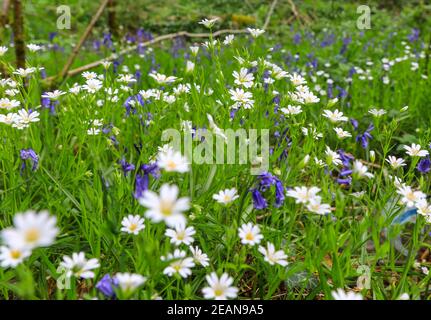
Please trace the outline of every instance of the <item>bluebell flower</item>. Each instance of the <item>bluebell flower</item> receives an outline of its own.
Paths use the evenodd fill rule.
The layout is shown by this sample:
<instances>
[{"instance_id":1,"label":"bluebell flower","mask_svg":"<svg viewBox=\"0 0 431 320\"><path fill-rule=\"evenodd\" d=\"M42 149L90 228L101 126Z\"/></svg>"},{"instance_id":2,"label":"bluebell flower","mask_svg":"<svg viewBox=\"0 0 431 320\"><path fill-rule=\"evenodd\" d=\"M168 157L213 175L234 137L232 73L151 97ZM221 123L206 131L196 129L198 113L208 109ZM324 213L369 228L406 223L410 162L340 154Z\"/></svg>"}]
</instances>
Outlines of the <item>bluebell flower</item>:
<instances>
[{"instance_id":1,"label":"bluebell flower","mask_svg":"<svg viewBox=\"0 0 431 320\"><path fill-rule=\"evenodd\" d=\"M257 187L251 190L252 192L253 204L255 209L260 210L265 208L269 205L266 200L262 194L271 189L272 185L275 187L275 202L274 207L280 207L283 203L285 199L284 192L284 187L282 183L279 178L275 176L268 172L264 172L256 178L258 179Z\"/></svg>"},{"instance_id":2,"label":"bluebell flower","mask_svg":"<svg viewBox=\"0 0 431 320\"><path fill-rule=\"evenodd\" d=\"M30 149L24 149L20 150L20 157L23 162L22 161L21 170L21 174L26 167L26 160L30 160L32 163L32 171L34 171L36 170L38 166L39 158L35 151L33 149L29 148Z\"/></svg>"},{"instance_id":3,"label":"bluebell flower","mask_svg":"<svg viewBox=\"0 0 431 320\"><path fill-rule=\"evenodd\" d=\"M366 149L367 148L369 144L369 140L373 138L370 132L374 129L374 125L372 124L370 124L368 128L365 130L363 134L358 134L356 137L356 142L358 142L361 144L362 148ZM358 121L354 119L350 119L350 121L355 131L358 131L358 127L359 125Z\"/></svg>"},{"instance_id":4,"label":"bluebell flower","mask_svg":"<svg viewBox=\"0 0 431 320\"><path fill-rule=\"evenodd\" d=\"M129 163L124 159L126 158L122 158L119 163L122 167L122 168L124 175L125 176L126 176L128 172L135 170L135 165L131 163Z\"/></svg>"},{"instance_id":5,"label":"bluebell flower","mask_svg":"<svg viewBox=\"0 0 431 320\"><path fill-rule=\"evenodd\" d=\"M411 33L408 35L408 39L410 42L414 42L418 40L419 39L420 31L419 29L413 28Z\"/></svg>"},{"instance_id":6,"label":"bluebell flower","mask_svg":"<svg viewBox=\"0 0 431 320\"><path fill-rule=\"evenodd\" d=\"M431 161L429 157L427 157L420 160L417 166L418 171L422 174L426 174L426 173L430 172L431 168Z\"/></svg>"},{"instance_id":7,"label":"bluebell flower","mask_svg":"<svg viewBox=\"0 0 431 320\"><path fill-rule=\"evenodd\" d=\"M112 278L109 274L105 274L102 278L95 286L97 290L98 290L104 295L109 298L115 298L116 296L114 288L118 286L118 281L114 278Z\"/></svg>"},{"instance_id":8,"label":"bluebell flower","mask_svg":"<svg viewBox=\"0 0 431 320\"><path fill-rule=\"evenodd\" d=\"M138 173L135 178L135 188L134 197L137 199L142 197L144 192L144 191L148 190L149 186L149 176L152 175L155 179L159 178L159 169L156 163L152 163L150 164L145 164L140 167L141 172L143 173Z\"/></svg>"},{"instance_id":9,"label":"bluebell flower","mask_svg":"<svg viewBox=\"0 0 431 320\"><path fill-rule=\"evenodd\" d=\"M260 210L264 209L267 207L267 203L266 200L261 194L257 188L253 189L252 188L252 193L253 205L255 209Z\"/></svg>"}]
</instances>

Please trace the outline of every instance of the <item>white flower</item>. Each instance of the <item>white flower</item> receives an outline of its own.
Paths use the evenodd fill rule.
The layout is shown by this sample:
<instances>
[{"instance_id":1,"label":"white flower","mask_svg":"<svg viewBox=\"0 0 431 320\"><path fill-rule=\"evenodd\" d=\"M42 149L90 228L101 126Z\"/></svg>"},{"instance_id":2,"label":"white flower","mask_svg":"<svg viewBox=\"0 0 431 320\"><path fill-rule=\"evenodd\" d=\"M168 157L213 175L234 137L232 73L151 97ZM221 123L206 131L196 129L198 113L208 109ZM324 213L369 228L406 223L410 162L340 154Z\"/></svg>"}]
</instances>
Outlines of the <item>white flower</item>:
<instances>
[{"instance_id":1,"label":"white flower","mask_svg":"<svg viewBox=\"0 0 431 320\"><path fill-rule=\"evenodd\" d=\"M8 50L8 48L4 46L0 46L0 57L4 55Z\"/></svg>"},{"instance_id":2,"label":"white flower","mask_svg":"<svg viewBox=\"0 0 431 320\"><path fill-rule=\"evenodd\" d=\"M64 92L59 90L56 90L52 92L45 92L42 96L42 98L47 98L51 100L56 100L61 96L67 93Z\"/></svg>"},{"instance_id":3,"label":"white flower","mask_svg":"<svg viewBox=\"0 0 431 320\"><path fill-rule=\"evenodd\" d=\"M98 76L97 73L88 71L86 71L82 73L82 76L87 80L97 79Z\"/></svg>"},{"instance_id":4,"label":"white flower","mask_svg":"<svg viewBox=\"0 0 431 320\"><path fill-rule=\"evenodd\" d=\"M244 91L243 89L237 88L235 90L231 89L229 91L232 100L236 102L234 106L236 108L238 108L242 106L246 109L251 109L253 106L254 102L253 98L252 93Z\"/></svg>"},{"instance_id":5,"label":"white flower","mask_svg":"<svg viewBox=\"0 0 431 320\"><path fill-rule=\"evenodd\" d=\"M233 278L228 275L227 273L223 273L220 278L219 278L215 272L210 273L212 274L206 276L207 284L208 282L208 287L203 288L202 291L205 299L226 300L229 298L237 298L238 288L232 286L233 282Z\"/></svg>"},{"instance_id":6,"label":"white flower","mask_svg":"<svg viewBox=\"0 0 431 320\"><path fill-rule=\"evenodd\" d=\"M123 83L134 83L138 81L134 78L134 76L130 74L121 74L118 79L118 82Z\"/></svg>"},{"instance_id":7,"label":"white flower","mask_svg":"<svg viewBox=\"0 0 431 320\"><path fill-rule=\"evenodd\" d=\"M243 224L238 230L239 235L242 244L254 246L255 244L259 244L263 237L260 233L260 229L258 225L254 225L251 223L246 223L248 224Z\"/></svg>"},{"instance_id":8,"label":"white flower","mask_svg":"<svg viewBox=\"0 0 431 320\"><path fill-rule=\"evenodd\" d=\"M383 109L370 109L368 112L374 116L376 117L380 117L387 113L387 111Z\"/></svg>"},{"instance_id":9,"label":"white flower","mask_svg":"<svg viewBox=\"0 0 431 320\"><path fill-rule=\"evenodd\" d=\"M304 101L302 102L306 104L316 103L320 101L320 100L314 93L310 91L306 91L300 95L300 101Z\"/></svg>"},{"instance_id":10,"label":"white flower","mask_svg":"<svg viewBox=\"0 0 431 320\"><path fill-rule=\"evenodd\" d=\"M268 242L266 248L262 246L259 246L258 251L264 255L264 260L267 262L271 265L280 264L278 265L284 266L288 265L288 264L287 260L286 262L287 256L282 250L276 251L274 246L272 243Z\"/></svg>"},{"instance_id":11,"label":"white flower","mask_svg":"<svg viewBox=\"0 0 431 320\"><path fill-rule=\"evenodd\" d=\"M191 61L188 60L186 63L186 72L189 73L193 72L193 71L195 67L195 63Z\"/></svg>"},{"instance_id":12,"label":"white flower","mask_svg":"<svg viewBox=\"0 0 431 320\"><path fill-rule=\"evenodd\" d=\"M102 131L100 129L92 127L93 128L89 128L87 131L87 134L90 135L97 135L101 133Z\"/></svg>"},{"instance_id":13,"label":"white flower","mask_svg":"<svg viewBox=\"0 0 431 320\"><path fill-rule=\"evenodd\" d=\"M410 297L408 293L404 293L400 295L397 300L410 300Z\"/></svg>"},{"instance_id":14,"label":"white flower","mask_svg":"<svg viewBox=\"0 0 431 320\"><path fill-rule=\"evenodd\" d=\"M230 188L232 189L227 189L219 191L219 193L213 195L213 199L217 201L219 203L226 205L232 202L240 196L237 195L237 191L236 188Z\"/></svg>"},{"instance_id":15,"label":"white flower","mask_svg":"<svg viewBox=\"0 0 431 320\"><path fill-rule=\"evenodd\" d=\"M189 248L193 255L194 261L199 264L205 267L209 266L209 259L207 255L208 254L203 253L201 249L196 246L197 247L190 246Z\"/></svg>"},{"instance_id":16,"label":"white flower","mask_svg":"<svg viewBox=\"0 0 431 320\"><path fill-rule=\"evenodd\" d=\"M95 93L100 90L103 86L103 82L97 79L93 79L91 78L86 81L86 83L82 87L83 90L85 90L90 93Z\"/></svg>"},{"instance_id":17,"label":"white flower","mask_svg":"<svg viewBox=\"0 0 431 320\"><path fill-rule=\"evenodd\" d=\"M0 109L4 109L9 110L13 108L18 107L20 104L20 102L16 100L11 100L7 98L1 98L0 101Z\"/></svg>"},{"instance_id":18,"label":"white flower","mask_svg":"<svg viewBox=\"0 0 431 320\"><path fill-rule=\"evenodd\" d=\"M147 278L139 274L129 273L116 273L114 277L115 279L118 283L119 288L124 292L128 292L129 293L134 291L141 286L146 282Z\"/></svg>"},{"instance_id":19,"label":"white flower","mask_svg":"<svg viewBox=\"0 0 431 320\"><path fill-rule=\"evenodd\" d=\"M292 197L296 199L295 202L298 203L307 203L312 199L314 199L317 195L317 193L321 191L321 189L317 187L312 187L308 188L304 186L302 187L296 187L293 189L288 190L286 194L288 197Z\"/></svg>"},{"instance_id":20,"label":"white flower","mask_svg":"<svg viewBox=\"0 0 431 320\"><path fill-rule=\"evenodd\" d=\"M79 94L82 88L81 86L76 83L72 86L74 87L69 88L69 92L75 95Z\"/></svg>"},{"instance_id":21,"label":"white flower","mask_svg":"<svg viewBox=\"0 0 431 320\"><path fill-rule=\"evenodd\" d=\"M281 68L276 65L272 65L272 70L269 71L269 74L277 80L278 80L289 77L289 76L288 72L285 71ZM269 80L270 83L272 81L268 79L270 78L266 78Z\"/></svg>"},{"instance_id":22,"label":"white flower","mask_svg":"<svg viewBox=\"0 0 431 320\"><path fill-rule=\"evenodd\" d=\"M312 127L311 123L309 128L303 127L301 129L302 133L306 136L311 136L315 139L317 140L323 137L323 134L318 132L317 132L316 128Z\"/></svg>"},{"instance_id":23,"label":"white flower","mask_svg":"<svg viewBox=\"0 0 431 320\"><path fill-rule=\"evenodd\" d=\"M397 158L394 156L388 156L388 158L384 161L386 161L390 164L393 169L397 169L398 168L406 165L405 160L401 158Z\"/></svg>"},{"instance_id":24,"label":"white flower","mask_svg":"<svg viewBox=\"0 0 431 320\"><path fill-rule=\"evenodd\" d=\"M16 129L20 129L27 128L32 122L36 122L40 121L39 116L39 112L35 111L29 112L24 109L20 109L17 113L14 119L14 124L13 122L12 126L18 128Z\"/></svg>"},{"instance_id":25,"label":"white flower","mask_svg":"<svg viewBox=\"0 0 431 320\"><path fill-rule=\"evenodd\" d=\"M408 207L412 207L419 201L426 198L426 196L423 192L419 191L413 191L411 187L406 185L402 185L398 187L397 193L403 197L400 200L402 204L404 204Z\"/></svg>"},{"instance_id":26,"label":"white flower","mask_svg":"<svg viewBox=\"0 0 431 320\"><path fill-rule=\"evenodd\" d=\"M104 61L101 63L104 69L106 70L111 66L112 62L110 61Z\"/></svg>"},{"instance_id":27,"label":"white flower","mask_svg":"<svg viewBox=\"0 0 431 320\"><path fill-rule=\"evenodd\" d=\"M319 214L320 215L324 215L331 212L331 208L330 205L321 203L321 199L319 196L315 196L317 197L312 198L307 205L307 210L313 213Z\"/></svg>"},{"instance_id":28,"label":"white flower","mask_svg":"<svg viewBox=\"0 0 431 320\"><path fill-rule=\"evenodd\" d=\"M374 176L372 173L368 172L368 167L362 164L362 162L358 160L356 160L353 164L353 174L359 178L365 177L369 178L373 178Z\"/></svg>"},{"instance_id":29,"label":"white flower","mask_svg":"<svg viewBox=\"0 0 431 320\"><path fill-rule=\"evenodd\" d=\"M218 16L217 18L209 19L204 19L197 23L203 25L207 28L212 28L215 23L219 20Z\"/></svg>"},{"instance_id":30,"label":"white flower","mask_svg":"<svg viewBox=\"0 0 431 320\"><path fill-rule=\"evenodd\" d=\"M332 296L335 300L363 300L362 294L353 292L348 292L346 293L343 289L339 288L336 292L335 290L331 292Z\"/></svg>"},{"instance_id":31,"label":"white flower","mask_svg":"<svg viewBox=\"0 0 431 320\"><path fill-rule=\"evenodd\" d=\"M199 47L197 46L191 46L190 49L193 55L196 56L199 50Z\"/></svg>"},{"instance_id":32,"label":"white flower","mask_svg":"<svg viewBox=\"0 0 431 320\"><path fill-rule=\"evenodd\" d=\"M168 229L164 232L166 236L171 238L170 242L178 246L183 243L186 245L190 245L194 240L193 236L196 232L194 228L192 227L187 227L183 224L181 223L176 225L174 229Z\"/></svg>"},{"instance_id":33,"label":"white flower","mask_svg":"<svg viewBox=\"0 0 431 320\"><path fill-rule=\"evenodd\" d=\"M334 129L335 133L336 132L338 138L340 139L349 138L347 137L352 137L351 133L347 131L345 131L341 128L337 128L339 127L335 128Z\"/></svg>"},{"instance_id":34,"label":"white flower","mask_svg":"<svg viewBox=\"0 0 431 320\"><path fill-rule=\"evenodd\" d=\"M186 257L186 252L178 249L176 249L173 254L168 254L166 261L167 260L173 260L168 267L163 270L163 273L169 276L173 276L177 272L181 277L186 278L192 274L191 267L192 269L195 265L192 257Z\"/></svg>"},{"instance_id":35,"label":"white flower","mask_svg":"<svg viewBox=\"0 0 431 320\"><path fill-rule=\"evenodd\" d=\"M280 111L287 115L294 115L299 114L303 111L302 110L301 106L296 106L288 105L287 108L281 108Z\"/></svg>"},{"instance_id":36,"label":"white flower","mask_svg":"<svg viewBox=\"0 0 431 320\"><path fill-rule=\"evenodd\" d=\"M249 28L245 29L252 35L252 37L256 38L263 34L265 31L266 30L258 29Z\"/></svg>"},{"instance_id":37,"label":"white flower","mask_svg":"<svg viewBox=\"0 0 431 320\"><path fill-rule=\"evenodd\" d=\"M11 125L15 123L16 122L17 114L13 113L9 113L6 115L0 114L0 123L5 123L3 124Z\"/></svg>"},{"instance_id":38,"label":"white flower","mask_svg":"<svg viewBox=\"0 0 431 320\"><path fill-rule=\"evenodd\" d=\"M4 242L11 248L24 248L32 250L37 247L43 247L51 245L54 241L59 231L56 225L57 220L55 216L50 216L47 211L42 211L38 213L32 210L29 210L23 213L18 213L13 217L14 226L2 230L2 237Z\"/></svg>"},{"instance_id":39,"label":"white flower","mask_svg":"<svg viewBox=\"0 0 431 320\"><path fill-rule=\"evenodd\" d=\"M31 250L24 248L13 248L5 246L1 246L0 249L0 266L4 268L12 267L13 268L22 263L25 259L31 255Z\"/></svg>"},{"instance_id":40,"label":"white flower","mask_svg":"<svg viewBox=\"0 0 431 320\"><path fill-rule=\"evenodd\" d=\"M166 75L155 72L153 72L148 75L157 81L157 83L162 84L167 84L175 82L177 79L177 77L173 76L166 76Z\"/></svg>"},{"instance_id":41,"label":"white flower","mask_svg":"<svg viewBox=\"0 0 431 320\"><path fill-rule=\"evenodd\" d=\"M348 121L348 118L345 116L343 116L343 112L341 112L336 109L332 112L331 110L324 110L323 116L327 118L332 122L334 123L339 122L344 122Z\"/></svg>"},{"instance_id":42,"label":"white flower","mask_svg":"<svg viewBox=\"0 0 431 320\"><path fill-rule=\"evenodd\" d=\"M140 231L145 229L144 218L138 215L129 215L126 217L124 217L121 223L122 226L121 231L125 232L126 233L137 235Z\"/></svg>"},{"instance_id":43,"label":"white flower","mask_svg":"<svg viewBox=\"0 0 431 320\"><path fill-rule=\"evenodd\" d=\"M229 45L233 42L234 38L234 35L232 34L228 35L227 35L224 40L223 43L225 45Z\"/></svg>"},{"instance_id":44,"label":"white flower","mask_svg":"<svg viewBox=\"0 0 431 320\"><path fill-rule=\"evenodd\" d=\"M19 76L24 78L30 75L36 71L36 68L32 67L24 69L23 68L19 68L14 71L13 74L19 75Z\"/></svg>"},{"instance_id":45,"label":"white flower","mask_svg":"<svg viewBox=\"0 0 431 320\"><path fill-rule=\"evenodd\" d=\"M327 145L325 153L327 156L327 163L329 164L331 163L337 166L341 164L342 164L342 162L340 156L337 152L332 151Z\"/></svg>"},{"instance_id":46,"label":"white flower","mask_svg":"<svg viewBox=\"0 0 431 320\"><path fill-rule=\"evenodd\" d=\"M425 157L430 153L426 150L421 150L421 146L413 143L411 146L409 146L405 145L404 148L407 152L406 153L411 156Z\"/></svg>"},{"instance_id":47,"label":"white flower","mask_svg":"<svg viewBox=\"0 0 431 320\"><path fill-rule=\"evenodd\" d=\"M158 152L157 163L158 167L162 168L168 172L175 172L184 173L189 171L189 165L187 159L181 155L181 153L172 149L169 149L165 152Z\"/></svg>"},{"instance_id":48,"label":"white flower","mask_svg":"<svg viewBox=\"0 0 431 320\"><path fill-rule=\"evenodd\" d=\"M35 44L29 44L28 43L27 48L30 50L28 51L35 52L39 51L43 49L43 47Z\"/></svg>"},{"instance_id":49,"label":"white flower","mask_svg":"<svg viewBox=\"0 0 431 320\"><path fill-rule=\"evenodd\" d=\"M246 88L250 88L253 86L254 76L252 73L248 73L248 72L247 68L241 68L240 72L234 71L233 74L234 79L235 77L234 83L240 86L244 86Z\"/></svg>"},{"instance_id":50,"label":"white flower","mask_svg":"<svg viewBox=\"0 0 431 320\"><path fill-rule=\"evenodd\" d=\"M297 73L292 73L294 74L289 76L289 77L291 81L295 87L297 86L304 85L306 84L306 80L300 75Z\"/></svg>"},{"instance_id":51,"label":"white flower","mask_svg":"<svg viewBox=\"0 0 431 320\"><path fill-rule=\"evenodd\" d=\"M100 267L98 259L94 258L87 260L83 251L78 253L73 253L71 257L69 256L63 256L63 260L60 264L61 267L65 268L67 277L71 277L72 275L78 278L83 278L85 279L94 278L95 274L92 270Z\"/></svg>"},{"instance_id":52,"label":"white flower","mask_svg":"<svg viewBox=\"0 0 431 320\"><path fill-rule=\"evenodd\" d=\"M152 191L148 190L144 191L143 197L138 200L140 204L148 209L146 212L146 216L156 223L162 221L164 221L168 226L173 227L179 223L187 223L183 212L188 210L190 208L189 203L189 198L185 197L178 199L179 188L175 185L163 184L160 189L160 195L158 195Z\"/></svg>"},{"instance_id":53,"label":"white flower","mask_svg":"<svg viewBox=\"0 0 431 320\"><path fill-rule=\"evenodd\" d=\"M424 216L430 216L431 214L431 206L427 201L425 198L422 198L417 201L416 200L415 206L417 209L418 214L420 214Z\"/></svg>"}]
</instances>

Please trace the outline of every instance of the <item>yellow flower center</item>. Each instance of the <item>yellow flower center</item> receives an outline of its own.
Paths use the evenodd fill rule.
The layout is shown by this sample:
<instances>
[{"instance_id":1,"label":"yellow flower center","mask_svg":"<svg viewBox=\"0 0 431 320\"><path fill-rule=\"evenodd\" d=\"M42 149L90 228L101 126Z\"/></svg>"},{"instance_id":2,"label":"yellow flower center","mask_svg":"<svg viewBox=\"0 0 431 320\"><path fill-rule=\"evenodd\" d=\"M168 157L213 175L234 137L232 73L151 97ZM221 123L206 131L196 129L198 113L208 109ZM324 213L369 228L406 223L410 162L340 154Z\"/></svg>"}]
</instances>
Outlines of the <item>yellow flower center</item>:
<instances>
[{"instance_id":1,"label":"yellow flower center","mask_svg":"<svg viewBox=\"0 0 431 320\"><path fill-rule=\"evenodd\" d=\"M214 291L215 296L219 296L223 295L223 290L220 288L216 288Z\"/></svg>"},{"instance_id":2,"label":"yellow flower center","mask_svg":"<svg viewBox=\"0 0 431 320\"><path fill-rule=\"evenodd\" d=\"M173 205L173 203L171 202L166 201L162 201L160 205L160 209L161 213L165 216L169 216L172 215Z\"/></svg>"},{"instance_id":3,"label":"yellow flower center","mask_svg":"<svg viewBox=\"0 0 431 320\"><path fill-rule=\"evenodd\" d=\"M177 234L177 239L180 240L184 240L185 236L185 232L183 231L179 232Z\"/></svg>"},{"instance_id":4,"label":"yellow flower center","mask_svg":"<svg viewBox=\"0 0 431 320\"><path fill-rule=\"evenodd\" d=\"M247 233L245 239L246 237L246 240L252 241L254 238L253 234L250 232Z\"/></svg>"},{"instance_id":5,"label":"yellow flower center","mask_svg":"<svg viewBox=\"0 0 431 320\"><path fill-rule=\"evenodd\" d=\"M133 232L134 231L137 229L137 224L133 223L129 226L129 230Z\"/></svg>"},{"instance_id":6,"label":"yellow flower center","mask_svg":"<svg viewBox=\"0 0 431 320\"><path fill-rule=\"evenodd\" d=\"M10 257L11 255L12 259L19 259L21 256L22 255L20 251L18 250L11 250L10 253Z\"/></svg>"},{"instance_id":7,"label":"yellow flower center","mask_svg":"<svg viewBox=\"0 0 431 320\"><path fill-rule=\"evenodd\" d=\"M167 168L171 170L175 170L177 167L177 165L174 161L170 160L167 162Z\"/></svg>"},{"instance_id":8,"label":"yellow flower center","mask_svg":"<svg viewBox=\"0 0 431 320\"><path fill-rule=\"evenodd\" d=\"M31 243L35 242L40 238L40 234L38 230L34 228L32 228L27 231L25 235L25 239L26 241Z\"/></svg>"}]
</instances>

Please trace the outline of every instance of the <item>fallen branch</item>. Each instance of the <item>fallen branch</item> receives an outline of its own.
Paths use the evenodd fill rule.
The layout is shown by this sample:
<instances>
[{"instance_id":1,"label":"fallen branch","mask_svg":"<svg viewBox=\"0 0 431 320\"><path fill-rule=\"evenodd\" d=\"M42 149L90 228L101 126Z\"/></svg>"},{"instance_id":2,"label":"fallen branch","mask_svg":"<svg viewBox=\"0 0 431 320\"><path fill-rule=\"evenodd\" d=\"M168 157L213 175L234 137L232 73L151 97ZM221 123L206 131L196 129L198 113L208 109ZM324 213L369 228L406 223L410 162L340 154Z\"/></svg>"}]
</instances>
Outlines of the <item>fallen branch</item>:
<instances>
[{"instance_id":1,"label":"fallen branch","mask_svg":"<svg viewBox=\"0 0 431 320\"><path fill-rule=\"evenodd\" d=\"M80 50L82 46L90 34L94 26L102 14L105 8L110 0L103 0L103 1L95 15L93 17L90 23L81 37L78 43L74 48L71 55L70 56L65 65L59 76L60 79L64 79L67 75L69 70Z\"/></svg>"},{"instance_id":2,"label":"fallen branch","mask_svg":"<svg viewBox=\"0 0 431 320\"><path fill-rule=\"evenodd\" d=\"M310 18L306 15L301 15L298 10L296 6L292 0L287 0L290 6L292 12L294 16L298 21L299 23L304 24L302 23L309 24L310 22Z\"/></svg>"},{"instance_id":3,"label":"fallen branch","mask_svg":"<svg viewBox=\"0 0 431 320\"><path fill-rule=\"evenodd\" d=\"M139 45L135 45L121 51L117 54L111 56L101 60L99 60L72 70L67 70L67 74L62 74L59 76L62 80L66 77L73 76L96 67L100 65L105 61L110 61L115 60L118 56L126 54L131 52L137 49ZM210 33L191 33L184 31L163 35L146 42L140 43L139 46L146 46L150 45L166 40L172 39L177 37L198 38L210 38ZM225 30L220 30L212 34L213 37L217 37L224 34L235 34L248 33L248 30L242 30L223 29ZM53 76L44 80L48 83L52 82L58 78L57 76Z\"/></svg>"},{"instance_id":4,"label":"fallen branch","mask_svg":"<svg viewBox=\"0 0 431 320\"><path fill-rule=\"evenodd\" d=\"M268 11L263 27L264 30L266 30L270 22L272 15L277 4L278 0L274 0L271 5Z\"/></svg>"}]
</instances>

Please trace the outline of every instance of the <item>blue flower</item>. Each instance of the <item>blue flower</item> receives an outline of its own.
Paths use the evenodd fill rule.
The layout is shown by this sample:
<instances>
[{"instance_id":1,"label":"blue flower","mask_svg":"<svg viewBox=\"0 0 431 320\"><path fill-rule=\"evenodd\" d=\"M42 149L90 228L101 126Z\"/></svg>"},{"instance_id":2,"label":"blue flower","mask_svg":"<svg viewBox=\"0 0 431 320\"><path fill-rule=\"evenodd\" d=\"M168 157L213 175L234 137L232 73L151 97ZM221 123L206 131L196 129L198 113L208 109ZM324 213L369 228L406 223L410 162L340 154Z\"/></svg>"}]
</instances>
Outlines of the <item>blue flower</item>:
<instances>
[{"instance_id":1,"label":"blue flower","mask_svg":"<svg viewBox=\"0 0 431 320\"><path fill-rule=\"evenodd\" d=\"M128 172L135 170L135 165L127 162L123 157L119 162L122 167L123 173L124 171L124 176L126 176Z\"/></svg>"},{"instance_id":2,"label":"blue flower","mask_svg":"<svg viewBox=\"0 0 431 320\"><path fill-rule=\"evenodd\" d=\"M20 150L20 157L23 161L21 167L21 174L26 167L26 163L25 161L29 159L32 163L32 171L34 171L36 170L38 166L39 158L35 151L33 149L29 148L30 149L24 149Z\"/></svg>"},{"instance_id":3,"label":"blue flower","mask_svg":"<svg viewBox=\"0 0 431 320\"><path fill-rule=\"evenodd\" d=\"M138 173L135 178L135 189L134 196L137 200L138 199L142 197L144 192L149 189L149 175L152 175L155 179L159 178L159 169L156 163L152 163L150 164L145 164L140 167L142 174Z\"/></svg>"},{"instance_id":4,"label":"blue flower","mask_svg":"<svg viewBox=\"0 0 431 320\"><path fill-rule=\"evenodd\" d=\"M418 171L422 174L426 174L426 173L430 172L431 168L431 161L429 157L427 157L420 160L417 166Z\"/></svg>"},{"instance_id":5,"label":"blue flower","mask_svg":"<svg viewBox=\"0 0 431 320\"><path fill-rule=\"evenodd\" d=\"M108 298L115 298L115 293L114 288L118 286L118 281L114 278L112 278L109 274L105 274L102 278L96 285L96 289L97 289Z\"/></svg>"},{"instance_id":6,"label":"blue flower","mask_svg":"<svg viewBox=\"0 0 431 320\"><path fill-rule=\"evenodd\" d=\"M261 194L258 189L252 189L252 193L253 205L255 209L260 210L264 209L267 207L267 203L265 199Z\"/></svg>"}]
</instances>

